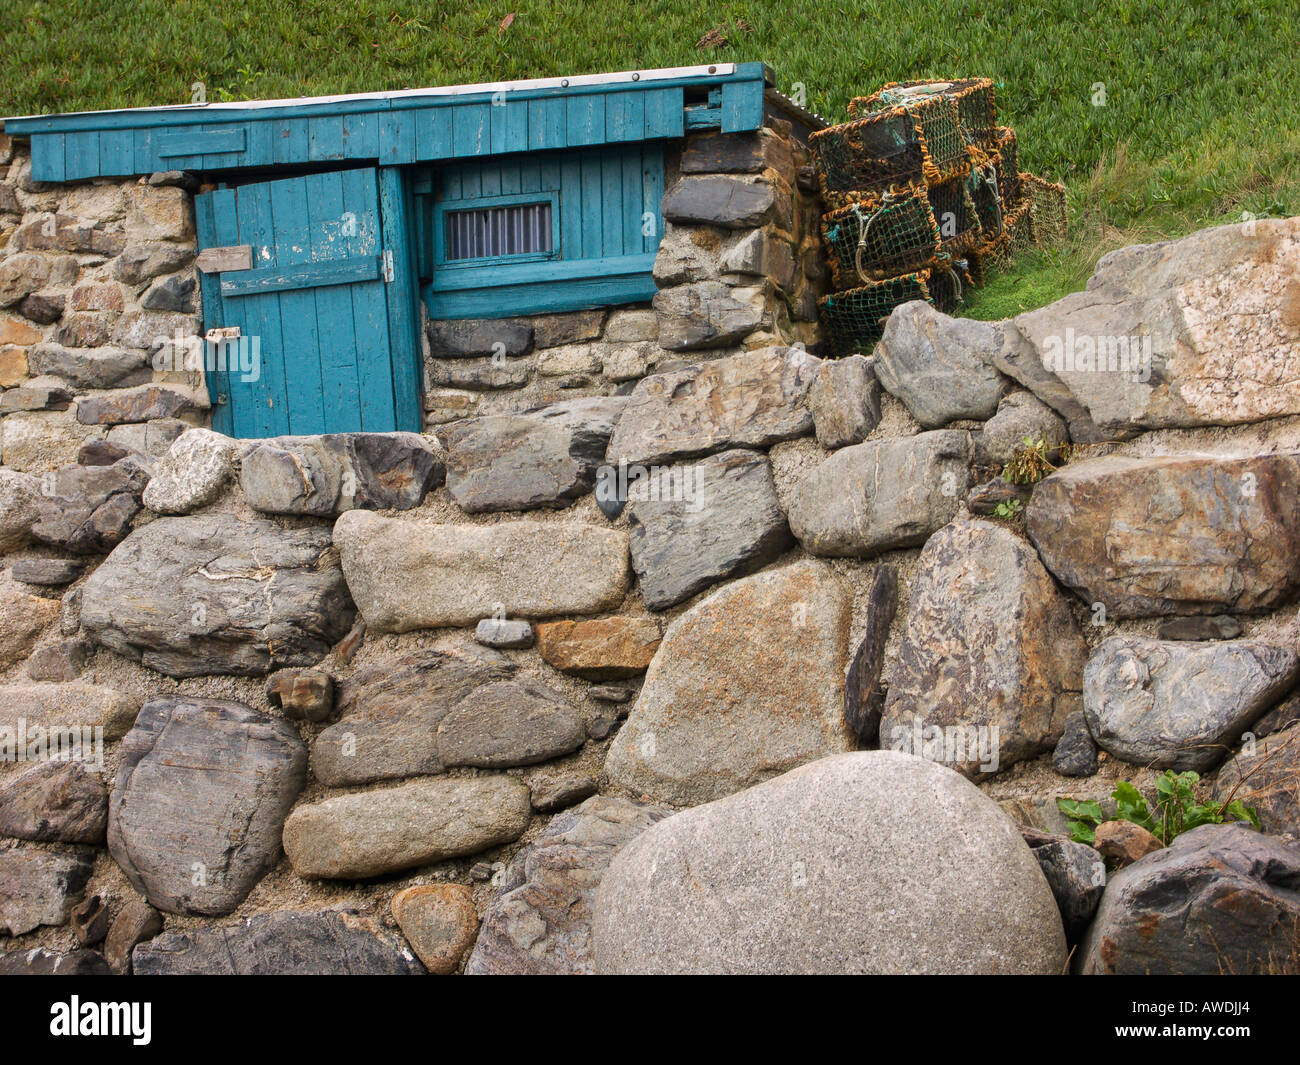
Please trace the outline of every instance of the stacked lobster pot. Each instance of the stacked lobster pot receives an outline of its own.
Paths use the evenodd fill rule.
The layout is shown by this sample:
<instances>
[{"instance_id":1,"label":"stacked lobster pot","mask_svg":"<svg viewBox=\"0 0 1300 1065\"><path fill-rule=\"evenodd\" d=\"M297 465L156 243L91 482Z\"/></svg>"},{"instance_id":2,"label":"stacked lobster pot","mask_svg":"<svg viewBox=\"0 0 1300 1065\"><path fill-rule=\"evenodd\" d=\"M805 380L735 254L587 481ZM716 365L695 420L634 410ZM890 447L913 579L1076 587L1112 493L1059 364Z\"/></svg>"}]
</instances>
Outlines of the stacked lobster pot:
<instances>
[{"instance_id":1,"label":"stacked lobster pot","mask_svg":"<svg viewBox=\"0 0 1300 1065\"><path fill-rule=\"evenodd\" d=\"M984 262L1011 254L1013 241L1032 240L1032 198L1026 195L1028 177L1017 170L1015 131L997 125L993 82L986 77L958 81L891 83L873 95L854 99L849 106L853 121L814 133L810 138L823 198L828 209L821 224L835 290L819 302L821 317L837 355L871 349L895 305L922 298L949 312L961 301L966 288L982 277ZM1064 189L1040 182L1061 194L1060 217L1064 225Z\"/></svg>"}]
</instances>

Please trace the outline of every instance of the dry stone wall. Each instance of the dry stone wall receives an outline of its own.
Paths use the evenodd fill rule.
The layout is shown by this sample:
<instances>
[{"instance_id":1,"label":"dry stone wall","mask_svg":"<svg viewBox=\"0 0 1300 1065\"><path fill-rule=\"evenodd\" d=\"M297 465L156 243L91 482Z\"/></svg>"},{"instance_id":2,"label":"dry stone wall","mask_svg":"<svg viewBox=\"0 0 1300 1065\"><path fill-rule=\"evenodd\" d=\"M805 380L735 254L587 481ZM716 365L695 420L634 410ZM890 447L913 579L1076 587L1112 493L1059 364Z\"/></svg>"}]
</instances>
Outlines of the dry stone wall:
<instances>
[{"instance_id":1,"label":"dry stone wall","mask_svg":"<svg viewBox=\"0 0 1300 1065\"><path fill-rule=\"evenodd\" d=\"M1275 790L1295 769L1296 585L1298 417L1262 404L1153 427L1149 396L1121 417L1094 397L1118 386L1053 371L1041 322L964 323L917 304L898 309L877 351L828 362L766 325L706 348L664 346L672 296L650 309L600 314L601 336L537 347L537 321L517 360L533 360L518 406L496 406L492 389L424 432L235 441L190 424L160 455L143 432L172 416L94 430L46 480L41 461L0 471L0 971L572 973L602 971L1060 971L1071 945L1087 971L1214 970L1210 942L1248 968L1278 964L1279 935L1295 908L1286 838L1300 835L1295 805ZM1100 335L1128 301L1204 311L1208 291L1224 321L1261 312L1235 285L1300 274L1300 218L1214 232L1103 264L1107 302L1093 319L1067 301L1073 337ZM1163 765L1197 768L1261 809L1264 835L1222 825L1144 858L1142 839L1106 844L1138 861L1106 887L1097 850L1063 840L1056 795L1103 800L1122 778L1146 788ZM802 248L797 221L779 213L780 137L759 136L763 168L688 144L665 211L673 225L723 233L714 253L731 256L737 232L696 218L722 201L763 238ZM656 373L547 393L538 352L606 341L612 324L631 314L655 317ZM690 262L660 281L683 307L711 299L703 243L670 233L663 253ZM71 253L97 280L127 253L127 201ZM1038 436L1064 467L1032 487L997 480L1020 435ZM1284 298L1260 328L1281 375L1300 352L1300 326ZM1201 388L1203 362L1163 361L1162 389ZM1215 924L1220 891L1249 891L1251 919ZM21 210L39 213L43 191L22 184L10 181ZM1147 283L1155 254L1173 287L1162 295ZM56 739L86 756L57 763L43 756ZM887 911L875 936L838 935ZM951 936L954 905L982 916ZM54 417L115 391L88 388ZM692 876L708 878L708 902L696 905ZM1152 345L1185 343L1174 325Z\"/></svg>"}]
</instances>

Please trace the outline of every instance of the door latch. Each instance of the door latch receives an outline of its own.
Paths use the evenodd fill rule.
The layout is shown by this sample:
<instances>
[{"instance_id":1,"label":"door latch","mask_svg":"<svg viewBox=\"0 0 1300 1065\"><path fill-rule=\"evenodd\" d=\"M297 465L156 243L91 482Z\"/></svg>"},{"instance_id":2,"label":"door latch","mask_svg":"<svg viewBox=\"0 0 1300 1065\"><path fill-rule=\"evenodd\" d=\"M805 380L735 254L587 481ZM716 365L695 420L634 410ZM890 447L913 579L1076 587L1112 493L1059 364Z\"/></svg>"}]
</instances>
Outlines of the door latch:
<instances>
[{"instance_id":1,"label":"door latch","mask_svg":"<svg viewBox=\"0 0 1300 1065\"><path fill-rule=\"evenodd\" d=\"M392 249L385 249L382 254L382 276L385 283L393 283L395 277L394 256Z\"/></svg>"}]
</instances>

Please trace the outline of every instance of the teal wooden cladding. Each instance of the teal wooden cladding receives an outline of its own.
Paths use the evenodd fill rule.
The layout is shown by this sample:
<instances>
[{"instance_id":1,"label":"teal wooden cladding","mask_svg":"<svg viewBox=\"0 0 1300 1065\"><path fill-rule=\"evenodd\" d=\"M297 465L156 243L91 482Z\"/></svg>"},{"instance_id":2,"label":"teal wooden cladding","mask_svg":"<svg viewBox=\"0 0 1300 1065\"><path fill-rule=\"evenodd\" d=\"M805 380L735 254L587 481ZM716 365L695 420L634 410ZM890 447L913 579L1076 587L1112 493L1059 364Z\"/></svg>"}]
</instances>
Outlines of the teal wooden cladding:
<instances>
[{"instance_id":1,"label":"teal wooden cladding","mask_svg":"<svg viewBox=\"0 0 1300 1065\"><path fill-rule=\"evenodd\" d=\"M389 221L381 208L381 185L390 186L394 177L366 168L307 175L207 192L195 198L200 248L249 243L254 249L254 269L201 276L205 329L237 327L249 344L256 342L260 357L253 375L230 366L210 370L210 389L216 400L212 424L220 431L242 438L366 430L420 429L417 364L410 325L415 313L407 222L401 193L388 188L383 198L398 217ZM382 266L385 251L393 251L393 283L386 283Z\"/></svg>"},{"instance_id":2,"label":"teal wooden cladding","mask_svg":"<svg viewBox=\"0 0 1300 1065\"><path fill-rule=\"evenodd\" d=\"M177 107L7 119L6 132L31 137L33 179L54 181L141 174L172 169L207 171L292 164L373 161L387 166L680 138L688 128L755 129L762 124L766 69L759 63L725 67L727 73L699 74L668 79L527 88L484 94L345 97L272 106Z\"/></svg>"},{"instance_id":3,"label":"teal wooden cladding","mask_svg":"<svg viewBox=\"0 0 1300 1065\"><path fill-rule=\"evenodd\" d=\"M440 166L415 179L418 262L424 299L433 318L502 317L517 314L544 313L649 299L655 291L650 274L662 231L660 204L664 189L664 156L660 143L638 142L624 145L565 152L541 153ZM555 236L553 253L530 261L509 258L449 261L441 254L446 211L505 202L536 202L551 201Z\"/></svg>"}]
</instances>

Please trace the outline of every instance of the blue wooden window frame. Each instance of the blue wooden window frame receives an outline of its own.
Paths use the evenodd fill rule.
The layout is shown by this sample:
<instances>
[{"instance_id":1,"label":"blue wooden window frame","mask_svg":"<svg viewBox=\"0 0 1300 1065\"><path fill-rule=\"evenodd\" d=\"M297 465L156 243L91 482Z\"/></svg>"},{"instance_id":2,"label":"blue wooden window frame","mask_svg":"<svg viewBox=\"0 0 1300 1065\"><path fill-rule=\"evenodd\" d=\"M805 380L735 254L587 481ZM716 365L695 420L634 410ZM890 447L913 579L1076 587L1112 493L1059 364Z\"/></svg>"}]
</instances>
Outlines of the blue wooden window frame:
<instances>
[{"instance_id":1,"label":"blue wooden window frame","mask_svg":"<svg viewBox=\"0 0 1300 1065\"><path fill-rule=\"evenodd\" d=\"M438 272L468 269L481 269L500 265L554 260L561 257L561 238L559 192L539 192L471 198L436 202L434 206L433 236L434 242L434 270ZM446 256L446 216L451 213L532 204L549 204L551 212L551 250L511 255L474 257L449 260Z\"/></svg>"}]
</instances>

